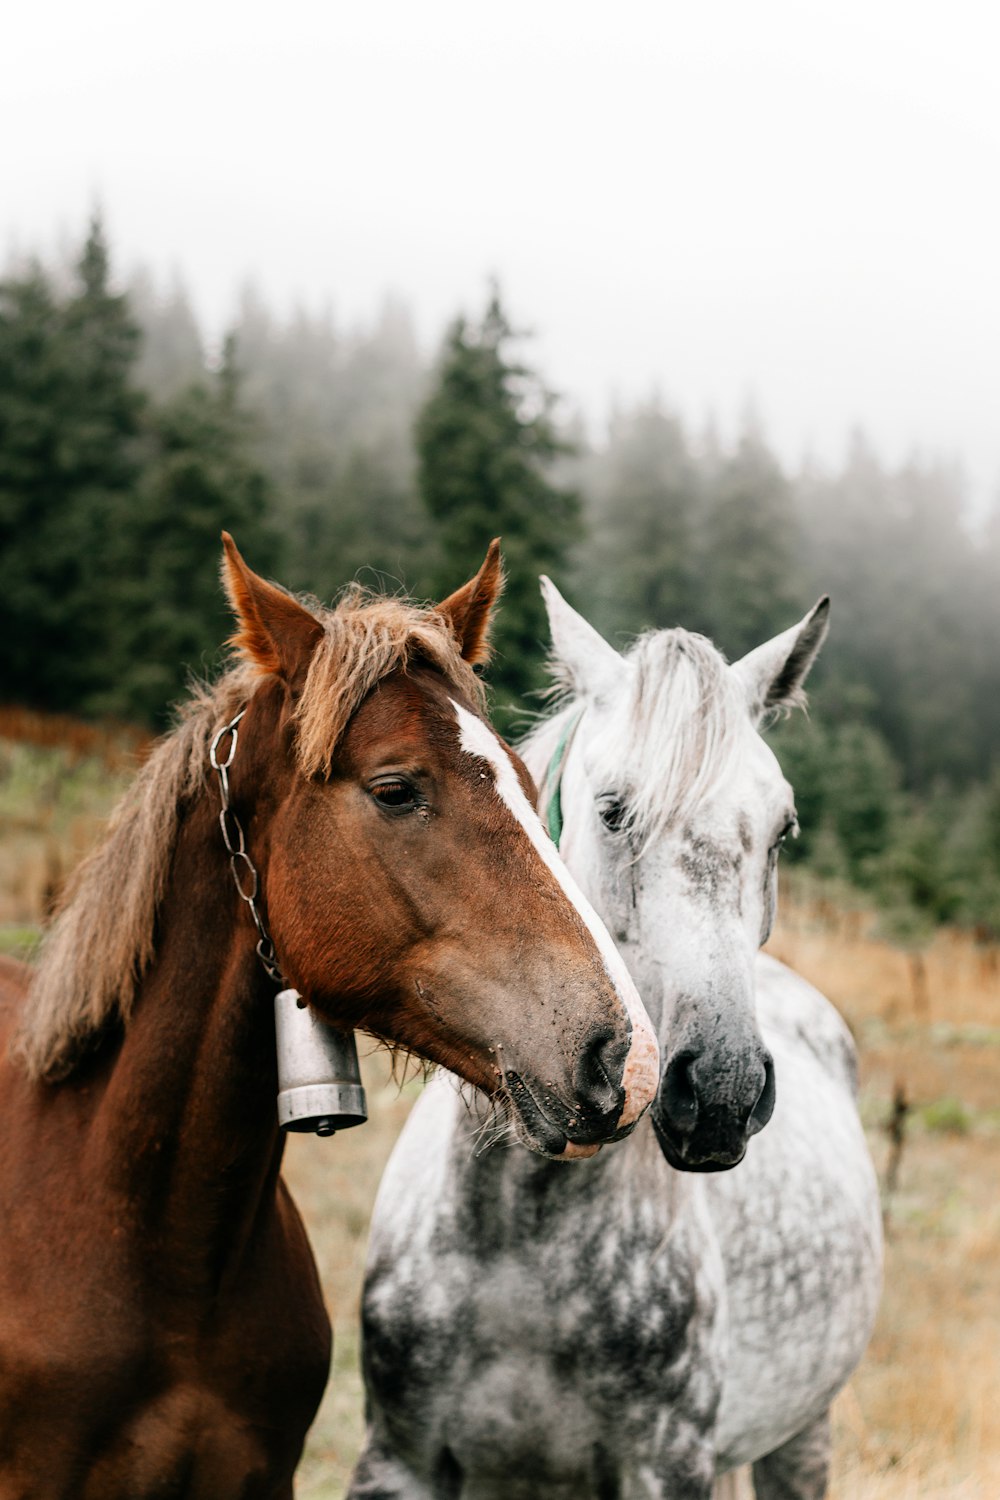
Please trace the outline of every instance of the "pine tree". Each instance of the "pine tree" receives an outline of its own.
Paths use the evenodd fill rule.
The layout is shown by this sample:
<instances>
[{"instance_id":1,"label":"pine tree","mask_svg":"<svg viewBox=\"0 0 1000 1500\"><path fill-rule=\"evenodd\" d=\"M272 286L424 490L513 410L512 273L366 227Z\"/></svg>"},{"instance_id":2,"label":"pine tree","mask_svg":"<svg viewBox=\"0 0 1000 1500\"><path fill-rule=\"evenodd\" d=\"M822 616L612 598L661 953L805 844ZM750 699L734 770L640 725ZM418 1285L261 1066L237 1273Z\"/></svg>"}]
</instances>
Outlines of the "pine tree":
<instances>
[{"instance_id":1,"label":"pine tree","mask_svg":"<svg viewBox=\"0 0 1000 1500\"><path fill-rule=\"evenodd\" d=\"M59 299L44 274L35 266L0 283L0 625L6 642L0 692L6 698L51 709L161 721L188 668L200 669L223 638L228 623L218 583L219 534L223 526L233 530L259 567L280 572L275 533L266 519L271 497L265 476L250 457L253 433L240 401L239 380L230 347L219 373L158 406L145 401L132 379L141 340L126 297L112 290L107 248L100 221L93 222L79 261L76 287Z\"/></svg>"},{"instance_id":2,"label":"pine tree","mask_svg":"<svg viewBox=\"0 0 1000 1500\"><path fill-rule=\"evenodd\" d=\"M508 580L506 597L495 639L496 653L490 676L497 690L501 722L523 695L540 684L547 629L538 584L538 573L558 570L581 532L578 496L550 479L551 463L568 448L558 434L553 411L555 398L528 367L516 360L509 351L515 337L495 292L479 325L458 318L447 337L435 387L420 413L416 428L419 491L434 522L440 561L434 589L439 593L453 588L456 574L477 567L492 536L502 536Z\"/></svg>"},{"instance_id":3,"label":"pine tree","mask_svg":"<svg viewBox=\"0 0 1000 1500\"><path fill-rule=\"evenodd\" d=\"M4 699L44 703L54 691L61 666L49 660L65 633L61 569L51 549L60 513L59 461L61 418L65 415L68 378L59 307L42 269L34 267L19 275L7 277L0 286L0 631L3 641L1 691Z\"/></svg>"},{"instance_id":4,"label":"pine tree","mask_svg":"<svg viewBox=\"0 0 1000 1500\"><path fill-rule=\"evenodd\" d=\"M963 481L953 466L914 458L898 470L886 469L862 434L855 434L843 470L835 475L810 474L800 485L804 569L811 582L809 593L830 592L834 601L832 639L819 664L825 704L841 704L840 717L861 715L884 735L902 768L905 784L925 793L942 774L958 785L988 773L996 741L1000 643L996 560L975 545L963 511Z\"/></svg>"},{"instance_id":5,"label":"pine tree","mask_svg":"<svg viewBox=\"0 0 1000 1500\"><path fill-rule=\"evenodd\" d=\"M353 574L374 585L383 578L391 589L402 581L416 593L428 588L428 516L416 493L412 428L427 383L409 313L390 301L373 327L341 334L328 311L318 316L301 309L285 324L273 318L259 295L249 288L243 296L235 329L246 399L257 416L255 456L271 479L286 547L287 581L327 598Z\"/></svg>"},{"instance_id":6,"label":"pine tree","mask_svg":"<svg viewBox=\"0 0 1000 1500\"><path fill-rule=\"evenodd\" d=\"M230 340L220 370L147 414L145 460L134 521L122 538L116 557L118 579L112 652L116 666L94 706L100 711L149 722L165 722L171 703L181 695L188 672L203 673L217 654L230 622L218 579L221 530L230 530L259 570L272 576L283 574L280 539L271 519L273 497L268 480L251 455L251 420L240 399L240 377Z\"/></svg>"},{"instance_id":7,"label":"pine tree","mask_svg":"<svg viewBox=\"0 0 1000 1500\"><path fill-rule=\"evenodd\" d=\"M137 439L143 401L131 378L140 338L124 297L111 290L107 247L99 218L94 219L76 269L78 283L70 296L61 302L37 267L0 285L0 526L4 542L0 578L2 622L13 648L5 664L3 692L23 701L55 709L86 708L103 683L115 577L108 553L131 520L138 469Z\"/></svg>"}]
</instances>

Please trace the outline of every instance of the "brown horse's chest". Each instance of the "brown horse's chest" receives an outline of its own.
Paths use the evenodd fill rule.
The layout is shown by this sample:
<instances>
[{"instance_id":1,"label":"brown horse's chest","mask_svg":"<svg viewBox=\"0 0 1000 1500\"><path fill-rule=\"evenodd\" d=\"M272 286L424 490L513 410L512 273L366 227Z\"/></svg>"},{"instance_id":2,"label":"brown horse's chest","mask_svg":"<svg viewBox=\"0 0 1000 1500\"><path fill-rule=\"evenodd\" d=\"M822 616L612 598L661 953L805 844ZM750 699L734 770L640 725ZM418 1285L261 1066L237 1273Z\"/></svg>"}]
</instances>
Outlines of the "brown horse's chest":
<instances>
[{"instance_id":1,"label":"brown horse's chest","mask_svg":"<svg viewBox=\"0 0 1000 1500\"><path fill-rule=\"evenodd\" d=\"M291 1495L291 1475L324 1387L329 1361L329 1324L297 1216L280 1212L252 1263L229 1275L212 1297L165 1294L163 1282L176 1271L124 1234L103 1236L102 1248L71 1240L36 1239L30 1260L9 1242L0 1257L0 1500L13 1496L42 1500L265 1500Z\"/></svg>"},{"instance_id":2,"label":"brown horse's chest","mask_svg":"<svg viewBox=\"0 0 1000 1500\"><path fill-rule=\"evenodd\" d=\"M214 1500L218 1497L282 1494L282 1485L290 1486L294 1459L278 1452L254 1426L244 1411L204 1383L179 1382L138 1408L120 1428L108 1448L92 1462L80 1491L80 1500L105 1500L109 1497L136 1497L141 1500Z\"/></svg>"},{"instance_id":3,"label":"brown horse's chest","mask_svg":"<svg viewBox=\"0 0 1000 1500\"><path fill-rule=\"evenodd\" d=\"M0 1496L16 1495L22 1500L147 1500L241 1500L245 1496L290 1496L291 1477L298 1454L255 1425L247 1412L205 1383L180 1382L152 1397L123 1399L111 1419L106 1405L99 1417L94 1403L68 1405L60 1421L47 1420L39 1408L27 1413L21 1401L16 1433L0 1429Z\"/></svg>"}]
</instances>

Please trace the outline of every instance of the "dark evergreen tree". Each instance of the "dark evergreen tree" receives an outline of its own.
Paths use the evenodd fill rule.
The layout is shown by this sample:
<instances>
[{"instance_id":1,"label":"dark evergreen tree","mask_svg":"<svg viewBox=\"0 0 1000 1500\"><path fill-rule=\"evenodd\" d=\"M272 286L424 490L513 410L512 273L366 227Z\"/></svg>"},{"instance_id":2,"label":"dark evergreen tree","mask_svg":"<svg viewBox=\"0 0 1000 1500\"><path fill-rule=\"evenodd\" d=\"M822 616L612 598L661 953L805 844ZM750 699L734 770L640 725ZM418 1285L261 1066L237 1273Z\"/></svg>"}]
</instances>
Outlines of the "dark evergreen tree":
<instances>
[{"instance_id":1,"label":"dark evergreen tree","mask_svg":"<svg viewBox=\"0 0 1000 1500\"><path fill-rule=\"evenodd\" d=\"M273 482L279 516L287 542L288 580L326 598L355 573L368 582L404 583L419 593L427 588L428 521L415 488L412 426L426 380L408 311L395 302L388 302L374 328L340 334L328 312L316 317L301 310L286 324L272 317L259 295L249 289L244 295L235 331L247 400L258 416L256 454Z\"/></svg>"},{"instance_id":2,"label":"dark evergreen tree","mask_svg":"<svg viewBox=\"0 0 1000 1500\"><path fill-rule=\"evenodd\" d=\"M453 589L456 573L477 567L492 536L502 536L508 581L506 598L495 637L496 655L490 672L502 717L541 682L547 628L537 575L560 570L581 532L579 496L551 480L552 462L567 449L554 421L554 398L536 375L512 355L514 335L495 292L480 324L457 319L447 337L434 388L419 415L416 432L420 494L435 525L435 539L441 560L434 584L437 593Z\"/></svg>"},{"instance_id":3,"label":"dark evergreen tree","mask_svg":"<svg viewBox=\"0 0 1000 1500\"><path fill-rule=\"evenodd\" d=\"M60 448L62 424L67 412L70 377L61 314L48 281L38 266L0 282L0 632L4 640L1 693L5 699L37 704L58 699L63 666L57 655L67 631L61 542L55 556L50 550L60 528L69 526L68 506L62 502L60 483Z\"/></svg>"},{"instance_id":4,"label":"dark evergreen tree","mask_svg":"<svg viewBox=\"0 0 1000 1500\"><path fill-rule=\"evenodd\" d=\"M27 702L57 709L86 708L102 684L115 580L105 548L131 522L138 469L137 437L144 400L131 380L140 337L124 296L111 289L107 246L99 218L94 218L76 270L77 283L70 297L59 301L38 269L7 279L0 291L0 526L6 534L0 583L8 637L17 644L5 665L4 693Z\"/></svg>"},{"instance_id":5,"label":"dark evergreen tree","mask_svg":"<svg viewBox=\"0 0 1000 1500\"><path fill-rule=\"evenodd\" d=\"M71 283L24 264L0 280L0 695L44 707L155 718L182 688L184 669L205 664L227 627L215 579L219 529L229 526L257 566L328 597L350 575L428 595L452 588L457 572L476 567L492 534L502 533L512 582L498 637L501 710L536 682L546 629L536 582L541 569L574 586L592 620L611 635L677 623L709 633L732 658L793 622L821 591L833 594L833 632L811 682L816 721L796 717L773 732L797 792L804 834L794 854L817 871L863 883L904 931L908 909L1000 930L996 746L1000 730L1000 505L979 529L971 524L956 466L918 457L890 470L860 434L836 472L810 467L791 484L751 421L733 450L713 432L698 440L655 399L615 415L605 445L568 454L549 394L511 351L517 346L496 298L480 324L460 322L451 330L432 393L405 308L389 303L373 326L346 330L302 310L284 322L248 293L236 328L239 371L230 346L218 372L207 373L196 319L179 285L165 300L140 281L132 303L114 289L102 227L94 221ZM590 537L573 549L582 529L575 491L584 492Z\"/></svg>"},{"instance_id":6,"label":"dark evergreen tree","mask_svg":"<svg viewBox=\"0 0 1000 1500\"><path fill-rule=\"evenodd\" d=\"M857 883L873 885L879 880L879 858L884 855L896 835L903 811L898 794L899 771L887 746L875 730L855 722L832 726L795 714L772 729L769 739L794 790L801 836L787 847L790 860L810 860L824 838L835 837L845 873Z\"/></svg>"},{"instance_id":7,"label":"dark evergreen tree","mask_svg":"<svg viewBox=\"0 0 1000 1500\"><path fill-rule=\"evenodd\" d=\"M855 434L844 470L834 475L809 474L800 482L802 565L814 592L829 591L833 598L833 629L816 678L828 710L842 717L863 717L883 734L902 767L906 785L926 794L942 774L958 785L989 772L995 739L989 730L1000 722L993 709L1000 695L1000 614L989 603L997 597L1000 577L985 548L977 548L965 519L961 475L951 466L914 459L896 472L885 469L863 435Z\"/></svg>"},{"instance_id":8,"label":"dark evergreen tree","mask_svg":"<svg viewBox=\"0 0 1000 1500\"><path fill-rule=\"evenodd\" d=\"M220 532L227 528L261 573L283 577L280 539L273 521L273 495L266 476L250 455L250 417L240 404L239 375L230 341L220 370L148 414L144 465L134 522L120 538L116 551L115 627L111 635L115 672L109 673L95 709L146 722L164 722L172 702L182 693L188 672L204 673L216 657L230 622L219 582Z\"/></svg>"}]
</instances>

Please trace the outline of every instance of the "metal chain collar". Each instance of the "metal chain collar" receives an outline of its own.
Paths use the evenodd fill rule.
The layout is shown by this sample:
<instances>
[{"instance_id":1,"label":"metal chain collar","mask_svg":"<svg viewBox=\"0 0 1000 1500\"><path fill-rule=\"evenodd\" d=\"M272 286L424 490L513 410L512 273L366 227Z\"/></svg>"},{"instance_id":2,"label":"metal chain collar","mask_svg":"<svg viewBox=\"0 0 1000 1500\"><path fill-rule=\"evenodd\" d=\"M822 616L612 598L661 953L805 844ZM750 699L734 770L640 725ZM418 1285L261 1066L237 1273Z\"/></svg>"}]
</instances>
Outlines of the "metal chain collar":
<instances>
[{"instance_id":1,"label":"metal chain collar","mask_svg":"<svg viewBox=\"0 0 1000 1500\"><path fill-rule=\"evenodd\" d=\"M222 804L219 819L223 840L230 859L230 866L234 883L239 896L248 907L258 934L256 952L265 971L276 984L284 986L285 980L278 965L274 947L257 904L259 887L258 872L246 850L244 830L230 803L228 769L232 765L238 742L238 726L246 711L246 706L228 723L218 730L211 743L209 754L210 764L219 774ZM219 750L227 735L231 737L225 759L220 758Z\"/></svg>"}]
</instances>

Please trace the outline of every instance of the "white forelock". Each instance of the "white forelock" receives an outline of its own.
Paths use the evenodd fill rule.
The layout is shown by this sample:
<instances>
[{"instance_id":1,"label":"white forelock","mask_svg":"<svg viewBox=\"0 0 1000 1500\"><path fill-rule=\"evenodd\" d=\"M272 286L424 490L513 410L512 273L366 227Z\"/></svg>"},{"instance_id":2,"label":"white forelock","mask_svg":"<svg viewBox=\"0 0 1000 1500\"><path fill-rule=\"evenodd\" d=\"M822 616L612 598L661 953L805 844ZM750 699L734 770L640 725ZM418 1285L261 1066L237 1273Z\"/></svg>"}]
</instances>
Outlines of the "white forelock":
<instances>
[{"instance_id":1,"label":"white forelock","mask_svg":"<svg viewBox=\"0 0 1000 1500\"><path fill-rule=\"evenodd\" d=\"M627 651L618 700L592 706L582 731L587 743L587 762L594 790L620 799L625 811L624 827L639 845L692 813L733 771L749 725L746 696L722 654L707 638L679 628L647 632ZM534 729L523 749L534 770L543 748L554 750L553 719ZM563 706L557 718L560 725L583 706L582 699Z\"/></svg>"}]
</instances>

